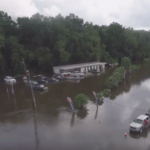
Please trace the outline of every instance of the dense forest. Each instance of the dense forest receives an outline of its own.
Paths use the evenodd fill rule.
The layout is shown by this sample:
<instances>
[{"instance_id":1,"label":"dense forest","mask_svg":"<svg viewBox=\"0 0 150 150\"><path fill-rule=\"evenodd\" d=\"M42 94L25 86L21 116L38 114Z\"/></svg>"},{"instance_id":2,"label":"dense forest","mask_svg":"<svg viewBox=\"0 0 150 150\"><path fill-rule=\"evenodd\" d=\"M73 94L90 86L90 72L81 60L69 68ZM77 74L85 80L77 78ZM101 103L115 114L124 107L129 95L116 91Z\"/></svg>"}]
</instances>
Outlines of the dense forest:
<instances>
[{"instance_id":1,"label":"dense forest","mask_svg":"<svg viewBox=\"0 0 150 150\"><path fill-rule=\"evenodd\" d=\"M94 25L92 23L86 22L81 18L73 14L65 17L61 16L60 14L55 17L49 17L42 15L38 13L33 15L31 18L25 17L18 17L16 21L12 20L11 16L4 12L0 10L0 75L15 75L23 73L23 69L22 58L24 58L27 68L33 73L52 73L52 67L54 66L68 64L87 62L96 61L104 61L110 63L121 62L121 58L125 57L129 57L132 62L141 61L141 62L146 58L150 57L150 32L142 30L140 31L134 30L131 28L126 28L121 25L117 23L113 23L108 26L104 26Z\"/></svg>"}]
</instances>

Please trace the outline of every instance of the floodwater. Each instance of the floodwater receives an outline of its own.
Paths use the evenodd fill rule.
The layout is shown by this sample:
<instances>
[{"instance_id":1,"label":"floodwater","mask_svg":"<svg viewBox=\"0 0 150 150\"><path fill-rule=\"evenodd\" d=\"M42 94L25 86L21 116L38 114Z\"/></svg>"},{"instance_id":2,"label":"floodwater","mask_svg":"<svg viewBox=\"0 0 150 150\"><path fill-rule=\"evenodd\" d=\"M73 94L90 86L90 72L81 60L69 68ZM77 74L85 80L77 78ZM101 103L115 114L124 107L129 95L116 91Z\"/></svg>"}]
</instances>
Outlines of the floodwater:
<instances>
[{"instance_id":1,"label":"floodwater","mask_svg":"<svg viewBox=\"0 0 150 150\"><path fill-rule=\"evenodd\" d=\"M141 68L139 71L135 72L124 81L120 83L118 88L112 90L110 97L104 99L104 103L96 107L92 91L100 92L104 87L104 83L106 78L112 71L107 71L101 74L84 78L78 83L64 81L56 84L48 84L49 91L44 93L40 92L34 92L36 101L37 108L34 112L32 108L32 99L30 90L22 83L18 83L14 85L15 96L11 94L11 90L9 86L2 83L0 83L0 149L5 150L54 150L131 150L135 149L138 150L150 150L150 127L142 132L144 133L136 134L129 134L129 125L138 115L145 114L150 107L150 70L147 68ZM67 95L72 98L79 93L85 93L89 98L88 103L84 109L77 112L76 114L71 112L69 105L66 99ZM127 133L127 138L123 137L125 132Z\"/></svg>"}]
</instances>

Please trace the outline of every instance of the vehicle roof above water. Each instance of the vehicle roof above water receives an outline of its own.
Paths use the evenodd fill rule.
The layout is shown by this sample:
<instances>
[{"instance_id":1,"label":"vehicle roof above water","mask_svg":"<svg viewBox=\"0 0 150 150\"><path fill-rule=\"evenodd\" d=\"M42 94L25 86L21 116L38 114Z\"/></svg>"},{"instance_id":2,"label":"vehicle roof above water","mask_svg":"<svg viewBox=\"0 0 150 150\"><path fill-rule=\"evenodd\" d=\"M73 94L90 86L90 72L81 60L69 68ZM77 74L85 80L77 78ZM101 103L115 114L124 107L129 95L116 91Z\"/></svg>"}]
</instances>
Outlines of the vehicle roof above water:
<instances>
[{"instance_id":1,"label":"vehicle roof above water","mask_svg":"<svg viewBox=\"0 0 150 150\"><path fill-rule=\"evenodd\" d=\"M46 77L43 75L36 75L33 77Z\"/></svg>"},{"instance_id":2,"label":"vehicle roof above water","mask_svg":"<svg viewBox=\"0 0 150 150\"><path fill-rule=\"evenodd\" d=\"M139 115L141 116L137 117L137 119L143 120L147 118L149 116L143 115Z\"/></svg>"},{"instance_id":3,"label":"vehicle roof above water","mask_svg":"<svg viewBox=\"0 0 150 150\"><path fill-rule=\"evenodd\" d=\"M5 76L6 79L15 79L13 77L9 76Z\"/></svg>"},{"instance_id":4,"label":"vehicle roof above water","mask_svg":"<svg viewBox=\"0 0 150 150\"><path fill-rule=\"evenodd\" d=\"M34 84L38 84L38 82L33 80L31 80L31 83Z\"/></svg>"}]
</instances>

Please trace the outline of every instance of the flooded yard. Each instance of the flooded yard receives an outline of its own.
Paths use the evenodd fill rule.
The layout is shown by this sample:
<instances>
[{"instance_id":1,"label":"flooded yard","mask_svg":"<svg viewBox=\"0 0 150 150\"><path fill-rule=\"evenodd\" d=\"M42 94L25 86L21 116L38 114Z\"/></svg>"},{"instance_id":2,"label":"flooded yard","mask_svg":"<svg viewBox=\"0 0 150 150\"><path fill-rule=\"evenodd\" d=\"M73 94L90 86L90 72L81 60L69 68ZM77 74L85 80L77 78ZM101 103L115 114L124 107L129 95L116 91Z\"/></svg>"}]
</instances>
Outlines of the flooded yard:
<instances>
[{"instance_id":1,"label":"flooded yard","mask_svg":"<svg viewBox=\"0 0 150 150\"><path fill-rule=\"evenodd\" d=\"M132 149L141 150L150 150L150 127L143 131L143 133L137 134L129 133L129 125L136 117L142 114L145 114L150 107L150 69L142 68L134 73L125 80L119 84L118 88L112 90L110 97L104 99L104 101L100 106L96 106L92 91L99 92L104 88L105 79L111 73L109 71L100 75L87 77L83 79L78 83L64 81L56 84L48 84L49 89L46 93L38 92L34 92L36 101L37 108L34 112L32 108L32 100L31 91L22 83L18 83L14 85L15 95L10 95L11 91L10 87L2 83L0 85L0 148L4 150L11 150L9 149L19 150L23 149L30 150L62 150L60 149L69 150L128 150ZM68 96L72 98L78 93L85 93L89 98L88 103L84 109L79 111L76 113L72 113L66 98ZM123 137L125 132L127 133L127 138Z\"/></svg>"}]
</instances>

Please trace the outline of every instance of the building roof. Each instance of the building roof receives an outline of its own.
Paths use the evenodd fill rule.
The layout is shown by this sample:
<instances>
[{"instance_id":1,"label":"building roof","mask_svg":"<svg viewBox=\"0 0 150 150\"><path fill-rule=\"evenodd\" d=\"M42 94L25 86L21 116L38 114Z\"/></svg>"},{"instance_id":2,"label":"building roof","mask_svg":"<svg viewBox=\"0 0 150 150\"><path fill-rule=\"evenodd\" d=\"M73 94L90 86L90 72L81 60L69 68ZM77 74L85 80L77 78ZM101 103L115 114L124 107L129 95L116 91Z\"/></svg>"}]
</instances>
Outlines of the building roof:
<instances>
[{"instance_id":1,"label":"building roof","mask_svg":"<svg viewBox=\"0 0 150 150\"><path fill-rule=\"evenodd\" d=\"M66 70L79 68L91 66L102 65L108 64L105 62L90 62L88 63L74 64L70 65L58 66L52 67L54 68Z\"/></svg>"}]
</instances>

